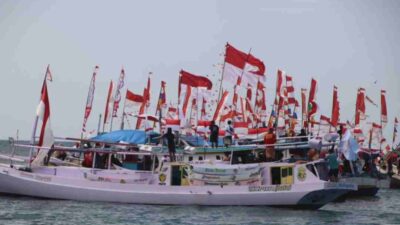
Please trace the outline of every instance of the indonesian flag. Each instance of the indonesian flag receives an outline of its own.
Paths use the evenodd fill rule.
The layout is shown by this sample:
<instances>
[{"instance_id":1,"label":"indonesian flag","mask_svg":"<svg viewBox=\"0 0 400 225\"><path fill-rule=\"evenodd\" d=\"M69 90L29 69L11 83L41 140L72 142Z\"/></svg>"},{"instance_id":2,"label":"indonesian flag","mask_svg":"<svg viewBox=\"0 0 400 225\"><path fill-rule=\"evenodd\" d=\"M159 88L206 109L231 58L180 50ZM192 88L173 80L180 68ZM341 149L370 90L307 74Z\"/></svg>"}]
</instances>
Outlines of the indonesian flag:
<instances>
[{"instance_id":1,"label":"indonesian flag","mask_svg":"<svg viewBox=\"0 0 400 225\"><path fill-rule=\"evenodd\" d=\"M309 122L313 122L314 120L313 116L316 114L318 107L318 106L316 102L317 81L314 79L311 80L311 85L309 94L308 105L308 120Z\"/></svg>"},{"instance_id":2,"label":"indonesian flag","mask_svg":"<svg viewBox=\"0 0 400 225\"><path fill-rule=\"evenodd\" d=\"M200 120L196 123L198 123L195 129L197 134L201 135L202 136L206 136L210 133L209 126L211 125L211 121L205 120Z\"/></svg>"},{"instance_id":3,"label":"indonesian flag","mask_svg":"<svg viewBox=\"0 0 400 225\"><path fill-rule=\"evenodd\" d=\"M150 71L149 75L146 88L144 88L143 93L143 102L140 107L139 112L139 116L140 114L144 114L146 113L148 108L150 105L150 75L152 74ZM136 129L138 129L142 128L143 124L142 123L143 118L138 117L136 125ZM148 124L147 123L143 125L146 132L149 127Z\"/></svg>"},{"instance_id":4,"label":"indonesian flag","mask_svg":"<svg viewBox=\"0 0 400 225\"><path fill-rule=\"evenodd\" d=\"M266 107L266 103L265 86L259 81L257 85L256 95L255 108L255 112L258 116L259 117L259 121L257 122L265 121L266 119L266 113L267 108Z\"/></svg>"},{"instance_id":5,"label":"indonesian flag","mask_svg":"<svg viewBox=\"0 0 400 225\"><path fill-rule=\"evenodd\" d=\"M293 84L293 80L292 76L286 75L286 88L288 99L288 101L287 99L289 105L294 105L296 104L296 100L294 94L295 89L294 88Z\"/></svg>"},{"instance_id":6,"label":"indonesian flag","mask_svg":"<svg viewBox=\"0 0 400 225\"><path fill-rule=\"evenodd\" d=\"M216 110L213 117L213 121L218 121L222 115L223 110L227 100L229 92L228 91L224 91L220 100L218 103Z\"/></svg>"},{"instance_id":7,"label":"indonesian flag","mask_svg":"<svg viewBox=\"0 0 400 225\"><path fill-rule=\"evenodd\" d=\"M179 119L165 119L165 128L170 128L174 131L178 131L180 130L180 126L181 122Z\"/></svg>"},{"instance_id":8,"label":"indonesian flag","mask_svg":"<svg viewBox=\"0 0 400 225\"><path fill-rule=\"evenodd\" d=\"M41 97L39 105L38 105L36 113L41 122L42 122L40 135L38 145L39 146L45 148L39 149L38 153L35 158L32 162L32 166L38 166L42 165L44 160L48 153L49 149L50 148L51 148L54 143L54 139L53 132L51 127L50 118L50 106L48 93L46 80L45 78L43 85L41 93Z\"/></svg>"},{"instance_id":9,"label":"indonesian flag","mask_svg":"<svg viewBox=\"0 0 400 225\"><path fill-rule=\"evenodd\" d=\"M95 80L99 67L96 65L93 73L89 89L87 99L85 110L83 125L82 129L82 133L86 132L86 124L89 117L92 109L92 105L94 97L95 85Z\"/></svg>"},{"instance_id":10,"label":"indonesian flag","mask_svg":"<svg viewBox=\"0 0 400 225\"><path fill-rule=\"evenodd\" d=\"M246 84L250 84L255 87L259 79L260 80L264 81L265 66L263 62L259 59L250 54L245 53L235 48L228 43L226 44L225 63L223 74L223 81L227 82L231 82L233 84L237 83L238 78L241 78L241 81Z\"/></svg>"},{"instance_id":11,"label":"indonesian flag","mask_svg":"<svg viewBox=\"0 0 400 225\"><path fill-rule=\"evenodd\" d=\"M177 108L170 106L168 109L166 117L166 119L178 120L179 119L178 112Z\"/></svg>"},{"instance_id":12,"label":"indonesian flag","mask_svg":"<svg viewBox=\"0 0 400 225\"><path fill-rule=\"evenodd\" d=\"M394 146L397 136L398 131L398 127L399 123L397 117L395 117L394 124L393 139L392 144L393 142L393 146Z\"/></svg>"},{"instance_id":13,"label":"indonesian flag","mask_svg":"<svg viewBox=\"0 0 400 225\"><path fill-rule=\"evenodd\" d=\"M318 128L317 132L313 131L315 132L313 133L317 133L317 136L322 137L330 132L330 125L331 127L330 119L329 117L322 115L320 115L320 119Z\"/></svg>"},{"instance_id":14,"label":"indonesian flag","mask_svg":"<svg viewBox=\"0 0 400 225\"><path fill-rule=\"evenodd\" d=\"M197 88L199 87L203 87L209 90L213 89L212 88L212 83L208 78L201 76L192 74L187 72L183 70L181 70L180 73L180 78L179 82L180 84L184 84L189 86Z\"/></svg>"},{"instance_id":15,"label":"indonesian flag","mask_svg":"<svg viewBox=\"0 0 400 225\"><path fill-rule=\"evenodd\" d=\"M359 88L358 90L356 104L356 105L355 124L357 128L360 124L360 120L365 120L365 114L366 110L365 103L365 89L363 88Z\"/></svg>"},{"instance_id":16,"label":"indonesian flag","mask_svg":"<svg viewBox=\"0 0 400 225\"><path fill-rule=\"evenodd\" d=\"M332 108L331 123L333 127L336 127L338 125L340 114L340 108L338 98L338 90L336 86L334 86L333 91L333 99Z\"/></svg>"},{"instance_id":17,"label":"indonesian flag","mask_svg":"<svg viewBox=\"0 0 400 225\"><path fill-rule=\"evenodd\" d=\"M123 68L122 67L119 80L114 97L113 113L112 115L113 117L117 117L117 112L119 107L120 99L121 101L121 96L120 92L124 85L124 81L125 73Z\"/></svg>"},{"instance_id":18,"label":"indonesian flag","mask_svg":"<svg viewBox=\"0 0 400 225\"><path fill-rule=\"evenodd\" d=\"M107 124L108 123L110 119L112 114L109 112L112 108L113 110L113 99L112 95L114 84L113 86L113 82L111 79L109 86L107 98L105 109L104 116L103 124Z\"/></svg>"},{"instance_id":19,"label":"indonesian flag","mask_svg":"<svg viewBox=\"0 0 400 225\"><path fill-rule=\"evenodd\" d=\"M381 123L383 127L387 124L388 120L387 115L386 96L386 92L385 90L381 90Z\"/></svg>"},{"instance_id":20,"label":"indonesian flag","mask_svg":"<svg viewBox=\"0 0 400 225\"><path fill-rule=\"evenodd\" d=\"M133 116L138 114L138 110L144 102L144 97L141 95L135 94L129 90L127 90L126 93L126 97L125 101L124 110L125 115L128 115Z\"/></svg>"},{"instance_id":21,"label":"indonesian flag","mask_svg":"<svg viewBox=\"0 0 400 225\"><path fill-rule=\"evenodd\" d=\"M302 114L303 128L308 126L307 123L307 114L308 116L307 109L307 101L306 97L307 89L303 88L301 90L302 107Z\"/></svg>"}]
</instances>

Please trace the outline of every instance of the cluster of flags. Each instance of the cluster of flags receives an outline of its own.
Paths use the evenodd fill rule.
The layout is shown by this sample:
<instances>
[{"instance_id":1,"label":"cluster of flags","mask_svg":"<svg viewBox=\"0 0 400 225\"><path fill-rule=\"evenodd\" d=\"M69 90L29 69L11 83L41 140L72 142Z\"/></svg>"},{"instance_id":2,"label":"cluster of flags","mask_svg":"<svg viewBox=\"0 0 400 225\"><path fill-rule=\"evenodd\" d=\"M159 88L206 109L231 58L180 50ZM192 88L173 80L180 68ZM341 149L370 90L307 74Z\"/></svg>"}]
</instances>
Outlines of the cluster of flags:
<instances>
[{"instance_id":1,"label":"cluster of flags","mask_svg":"<svg viewBox=\"0 0 400 225\"><path fill-rule=\"evenodd\" d=\"M266 68L262 60L252 54L250 50L246 53L227 43L225 47L225 54L220 85L214 85L208 77L183 70L179 71L179 79L177 91L178 97L177 104L167 103L166 82L161 80L160 90L154 113L150 113L151 73L141 94L135 93L127 88L123 104L121 128L123 130L125 121L131 125L130 118L136 118L136 125L130 127L147 131L155 129L158 124L161 133L168 127L192 135L207 135L210 122L214 121L218 124L224 126L225 122L231 120L239 137L247 138L264 134L268 128L273 128L278 132L294 131L303 128L309 132L320 134L322 132L335 132L340 126L344 126L351 130L356 137L359 143L377 147L376 142L381 146L387 140L383 138L382 131L388 120L386 104L386 90L381 91L381 112L380 123L366 123L366 101L377 107L378 105L367 96L364 88L359 88L357 93L354 122L343 123L340 119L340 104L337 86L333 86L333 93L331 117L320 115L318 122L316 116L318 111L317 94L318 87L317 80L311 79L310 89L301 88L301 106L295 95L294 77L279 68L277 72L277 77L275 98L270 109L267 108L266 89ZM52 76L49 66L47 67L37 114L38 121L42 121L41 132L38 145L44 147L32 163L36 164L41 161L53 143L53 136L50 124L50 107L47 89L47 80L52 81ZM109 130L112 131L113 118L118 117L118 112L125 83L125 71L122 67L117 84L110 80L104 113L102 132L105 132L105 127L109 124ZM82 127L82 136L88 132L86 125L92 110L95 88L96 77L98 73L99 67L95 66L90 84L86 102ZM398 121L396 117L393 134L393 144L397 139ZM213 88L219 88L217 99L213 99L211 92ZM224 88L224 84L231 84L233 88ZM222 136L224 129L220 129ZM301 110L300 117L298 110Z\"/></svg>"}]
</instances>

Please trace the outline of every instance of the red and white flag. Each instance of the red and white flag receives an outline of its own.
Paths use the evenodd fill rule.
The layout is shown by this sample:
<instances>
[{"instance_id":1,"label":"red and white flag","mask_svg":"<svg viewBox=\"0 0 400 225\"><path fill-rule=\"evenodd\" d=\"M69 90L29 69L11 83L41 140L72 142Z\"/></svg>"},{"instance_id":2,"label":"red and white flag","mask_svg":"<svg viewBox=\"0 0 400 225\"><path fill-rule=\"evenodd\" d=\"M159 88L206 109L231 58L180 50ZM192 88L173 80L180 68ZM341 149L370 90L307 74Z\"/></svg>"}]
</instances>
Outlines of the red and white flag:
<instances>
[{"instance_id":1,"label":"red and white flag","mask_svg":"<svg viewBox=\"0 0 400 225\"><path fill-rule=\"evenodd\" d=\"M289 105L295 105L296 103L295 95L294 94L295 90L293 84L293 80L292 76L286 75L286 89L288 98L287 100Z\"/></svg>"},{"instance_id":2,"label":"red and white flag","mask_svg":"<svg viewBox=\"0 0 400 225\"><path fill-rule=\"evenodd\" d=\"M139 114L138 112L140 107L144 102L144 97L141 95L135 94L129 90L127 90L126 93L126 98L124 108L124 113L127 115L134 116Z\"/></svg>"},{"instance_id":3,"label":"red and white flag","mask_svg":"<svg viewBox=\"0 0 400 225\"><path fill-rule=\"evenodd\" d=\"M95 83L96 76L98 72L99 67L96 65L93 73L89 88L86 105L85 108L84 121L83 119L82 133L85 133L86 131L86 124L89 117L92 109L93 99L94 99Z\"/></svg>"},{"instance_id":4,"label":"red and white flag","mask_svg":"<svg viewBox=\"0 0 400 225\"><path fill-rule=\"evenodd\" d=\"M264 75L265 71L265 66L263 62L259 59L248 53L245 53L239 50L238 50L228 43L226 44L225 63L223 74L223 81L232 82L230 83L235 84L240 77L242 82L246 84L250 84L255 87L259 79L264 81L265 77Z\"/></svg>"},{"instance_id":5,"label":"red and white flag","mask_svg":"<svg viewBox=\"0 0 400 225\"><path fill-rule=\"evenodd\" d=\"M386 92L385 90L381 90L381 123L384 128L385 126L386 125L388 121L387 114L386 96Z\"/></svg>"},{"instance_id":6,"label":"red and white flag","mask_svg":"<svg viewBox=\"0 0 400 225\"><path fill-rule=\"evenodd\" d=\"M365 89L363 88L359 88L357 94L356 106L355 121L355 125L358 129L359 128L360 122L361 120L365 120L366 119L365 112L366 114L365 99Z\"/></svg>"},{"instance_id":7,"label":"red and white flag","mask_svg":"<svg viewBox=\"0 0 400 225\"><path fill-rule=\"evenodd\" d=\"M179 118L178 113L178 109L174 107L170 106L169 106L166 117L166 119L178 120Z\"/></svg>"},{"instance_id":8,"label":"red and white flag","mask_svg":"<svg viewBox=\"0 0 400 225\"><path fill-rule=\"evenodd\" d=\"M216 110L213 117L213 121L218 121L222 115L224 107L226 103L229 93L228 91L224 91L220 100L218 103Z\"/></svg>"},{"instance_id":9,"label":"red and white flag","mask_svg":"<svg viewBox=\"0 0 400 225\"><path fill-rule=\"evenodd\" d=\"M338 99L338 88L335 86L334 85L333 92L333 101L332 106L331 123L333 127L335 127L337 126L339 121L340 115L340 107Z\"/></svg>"},{"instance_id":10,"label":"red and white flag","mask_svg":"<svg viewBox=\"0 0 400 225\"><path fill-rule=\"evenodd\" d=\"M111 79L109 86L107 98L105 109L104 115L103 126L108 123L111 117L112 113L112 111L110 114L110 110L114 109L113 108L113 97L112 97L114 86L113 82Z\"/></svg>"},{"instance_id":11,"label":"red and white flag","mask_svg":"<svg viewBox=\"0 0 400 225\"><path fill-rule=\"evenodd\" d=\"M398 117L395 117L394 124L393 137L393 141L392 139L393 146L395 145L398 131L399 122L397 118Z\"/></svg>"},{"instance_id":12,"label":"red and white flag","mask_svg":"<svg viewBox=\"0 0 400 225\"><path fill-rule=\"evenodd\" d=\"M308 116L307 109L307 96L306 98L307 93L307 89L303 88L301 90L302 109L302 114L303 128L308 127L307 122L307 114Z\"/></svg>"},{"instance_id":13,"label":"red and white flag","mask_svg":"<svg viewBox=\"0 0 400 225\"><path fill-rule=\"evenodd\" d=\"M50 118L50 105L48 92L47 87L46 79L45 79L42 87L40 103L39 104L36 113L38 118L42 122L38 145L39 146L44 148L38 150L38 152L35 158L30 165L34 166L39 166L43 164L45 157L46 157L50 147L54 144L54 139L53 132L51 127Z\"/></svg>"},{"instance_id":14,"label":"red and white flag","mask_svg":"<svg viewBox=\"0 0 400 225\"><path fill-rule=\"evenodd\" d=\"M115 117L117 117L117 112L119 107L120 99L121 101L121 96L120 92L124 85L124 81L125 73L123 67L121 70L119 81L117 86L116 89L114 97L113 110L112 116Z\"/></svg>"},{"instance_id":15,"label":"red and white flag","mask_svg":"<svg viewBox=\"0 0 400 225\"><path fill-rule=\"evenodd\" d=\"M165 128L170 128L174 131L180 131L180 127L181 121L178 119L165 119Z\"/></svg>"},{"instance_id":16,"label":"red and white flag","mask_svg":"<svg viewBox=\"0 0 400 225\"><path fill-rule=\"evenodd\" d=\"M316 102L317 83L318 82L314 79L312 79L311 81L311 85L309 94L308 103L308 121L312 123L314 120L314 116L316 113L318 109L318 106Z\"/></svg>"},{"instance_id":17,"label":"red and white flag","mask_svg":"<svg viewBox=\"0 0 400 225\"><path fill-rule=\"evenodd\" d=\"M52 74L50 70L50 65L48 65L46 71L46 75L45 76L48 81L52 82L53 80Z\"/></svg>"}]
</instances>

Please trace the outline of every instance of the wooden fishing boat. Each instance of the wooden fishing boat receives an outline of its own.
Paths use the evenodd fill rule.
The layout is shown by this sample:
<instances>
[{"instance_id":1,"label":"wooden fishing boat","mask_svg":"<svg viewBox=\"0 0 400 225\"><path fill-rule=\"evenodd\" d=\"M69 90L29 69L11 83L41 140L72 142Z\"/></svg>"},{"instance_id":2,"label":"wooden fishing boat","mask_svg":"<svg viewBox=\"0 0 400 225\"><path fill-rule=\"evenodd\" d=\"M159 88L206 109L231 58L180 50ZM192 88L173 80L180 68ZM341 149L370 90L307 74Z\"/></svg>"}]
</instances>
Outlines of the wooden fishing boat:
<instances>
[{"instance_id":1,"label":"wooden fishing boat","mask_svg":"<svg viewBox=\"0 0 400 225\"><path fill-rule=\"evenodd\" d=\"M231 165L225 162L215 163L206 162L202 163L174 162L159 161L158 165L152 165L150 170L104 169L62 166L52 167L48 166L28 167L24 165L16 165L14 161L9 164L0 164L0 192L8 194L20 195L53 199L63 199L83 201L94 201L145 204L181 205L260 205L293 207L304 209L317 209L350 191L358 189L355 185L347 183L333 183L321 180L308 169L306 164L282 163L258 163L242 165ZM154 152L108 151L108 153L119 154L146 155L155 158ZM105 154L106 150L90 149L75 149L63 147L63 151L85 152L89 151L99 154ZM199 174L204 174L211 171L212 177L197 180ZM246 182L245 176L251 178L252 182ZM233 179L233 174L241 180Z\"/></svg>"}]
</instances>

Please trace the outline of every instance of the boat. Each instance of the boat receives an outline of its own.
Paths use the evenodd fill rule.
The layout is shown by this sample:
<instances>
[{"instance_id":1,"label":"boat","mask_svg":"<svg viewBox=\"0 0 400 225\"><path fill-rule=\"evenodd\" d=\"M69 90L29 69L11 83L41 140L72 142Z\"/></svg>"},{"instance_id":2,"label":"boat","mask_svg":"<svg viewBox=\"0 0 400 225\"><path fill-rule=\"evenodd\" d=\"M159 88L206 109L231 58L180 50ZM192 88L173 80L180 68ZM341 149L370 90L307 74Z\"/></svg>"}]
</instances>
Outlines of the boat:
<instances>
[{"instance_id":1,"label":"boat","mask_svg":"<svg viewBox=\"0 0 400 225\"><path fill-rule=\"evenodd\" d=\"M240 164L233 165L228 162L176 162L160 161L156 164L156 153L115 149L75 148L60 146L53 146L55 151L90 152L100 155L108 154L110 159L112 154L125 155L150 156L153 160L150 169L144 170L113 169L108 162L108 169L89 168L72 166L33 166L18 164L12 161L17 157L10 158L10 164L0 164L0 193L52 199L143 204L172 205L240 205L244 206L257 205L287 207L305 209L318 209L350 191L357 189L356 185L341 182L335 183L321 180L313 174L306 164L292 163L266 163ZM23 148L39 148L35 146L14 144ZM204 175L201 179L197 179Z\"/></svg>"}]
</instances>

